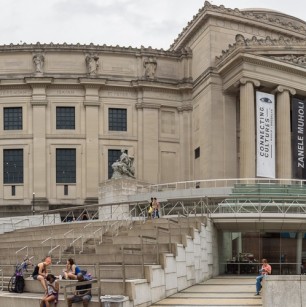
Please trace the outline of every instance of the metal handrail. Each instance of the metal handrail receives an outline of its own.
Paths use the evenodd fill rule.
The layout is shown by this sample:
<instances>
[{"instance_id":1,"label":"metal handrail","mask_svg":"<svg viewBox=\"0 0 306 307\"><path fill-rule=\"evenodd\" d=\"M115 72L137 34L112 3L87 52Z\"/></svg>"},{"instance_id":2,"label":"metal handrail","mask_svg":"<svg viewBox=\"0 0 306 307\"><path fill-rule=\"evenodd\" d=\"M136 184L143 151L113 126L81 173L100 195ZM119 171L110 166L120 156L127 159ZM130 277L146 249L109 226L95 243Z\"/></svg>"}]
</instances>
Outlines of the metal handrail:
<instances>
[{"instance_id":1,"label":"metal handrail","mask_svg":"<svg viewBox=\"0 0 306 307\"><path fill-rule=\"evenodd\" d=\"M25 221L29 221L28 222L30 228L30 222L29 218L25 218L27 219L23 219L19 221L18 221L15 223L14 224L12 220L13 228L16 229L16 225Z\"/></svg>"},{"instance_id":2,"label":"metal handrail","mask_svg":"<svg viewBox=\"0 0 306 307\"><path fill-rule=\"evenodd\" d=\"M80 235L80 236L73 240L70 244L70 246L73 246L74 254L74 255L76 254L75 251L75 242L76 242L81 239L81 252L80 250L79 254L83 253L84 249L83 235Z\"/></svg>"},{"instance_id":3,"label":"metal handrail","mask_svg":"<svg viewBox=\"0 0 306 307\"><path fill-rule=\"evenodd\" d=\"M16 261L18 264L18 256L19 252L23 251L25 248L27 250L26 255L27 258L28 256L28 246L25 246L15 252L16 257Z\"/></svg>"},{"instance_id":4,"label":"metal handrail","mask_svg":"<svg viewBox=\"0 0 306 307\"><path fill-rule=\"evenodd\" d=\"M232 187L236 184L252 184L261 183L272 184L270 183L277 184L289 184L302 186L306 184L306 180L280 178L276 179L266 178L231 178L227 179L222 179L200 180L193 180L189 181L173 182L160 184L150 185L146 186L146 190L150 193L168 190L186 189L195 188L203 188L207 187L211 188L220 187Z\"/></svg>"},{"instance_id":5,"label":"metal handrail","mask_svg":"<svg viewBox=\"0 0 306 307\"><path fill-rule=\"evenodd\" d=\"M52 252L57 249L59 249L59 255L58 259L57 264L61 263L61 245L58 245L53 248L49 250L48 255L52 256Z\"/></svg>"},{"instance_id":6,"label":"metal handrail","mask_svg":"<svg viewBox=\"0 0 306 307\"><path fill-rule=\"evenodd\" d=\"M66 236L72 232L73 232L73 236L72 241L74 240L74 236L75 232L74 234L74 229L72 229L70 230L65 233L64 233L63 237L65 238L65 246L66 250L68 247L67 240Z\"/></svg>"},{"instance_id":7,"label":"metal handrail","mask_svg":"<svg viewBox=\"0 0 306 307\"><path fill-rule=\"evenodd\" d=\"M91 284L91 285L96 284L98 285L95 287L91 287L91 291L93 291L96 289L97 289L98 295L98 301L99 307L102 307L102 303L100 298L101 296L101 288L100 275L100 271L98 270L96 270L98 275L97 275L96 279L93 279L89 281L81 281L83 282L78 281L76 285L76 283L69 284L64 286L64 293L65 301L67 301L68 295L68 293L75 293L75 290L71 291L73 290L68 291L69 288L74 288L77 286L81 286Z\"/></svg>"},{"instance_id":8,"label":"metal handrail","mask_svg":"<svg viewBox=\"0 0 306 307\"><path fill-rule=\"evenodd\" d=\"M96 246L96 233L101 232L101 239L98 243L99 246L103 241L103 227L101 227L99 228L93 232L94 242Z\"/></svg>"},{"instance_id":9,"label":"metal handrail","mask_svg":"<svg viewBox=\"0 0 306 307\"><path fill-rule=\"evenodd\" d=\"M43 255L44 253L44 252L43 248L45 243L51 240L51 246L50 246L52 250L53 244L53 238L51 237L49 237L47 238L41 242L41 247Z\"/></svg>"}]
</instances>

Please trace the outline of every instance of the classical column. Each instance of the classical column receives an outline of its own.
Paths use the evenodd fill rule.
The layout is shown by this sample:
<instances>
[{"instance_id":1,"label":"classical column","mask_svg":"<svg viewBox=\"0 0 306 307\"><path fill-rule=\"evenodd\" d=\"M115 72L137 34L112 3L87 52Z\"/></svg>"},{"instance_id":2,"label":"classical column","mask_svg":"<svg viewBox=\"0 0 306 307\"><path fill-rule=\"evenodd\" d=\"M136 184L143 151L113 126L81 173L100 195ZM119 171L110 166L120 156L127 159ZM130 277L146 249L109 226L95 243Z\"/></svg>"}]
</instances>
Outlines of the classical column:
<instances>
[{"instance_id":1,"label":"classical column","mask_svg":"<svg viewBox=\"0 0 306 307\"><path fill-rule=\"evenodd\" d=\"M276 120L276 131L277 135L276 146L276 160L277 174L277 178L291 179L292 175L292 171L291 160L292 162L291 153L291 140L290 117L290 94L294 96L296 92L294 89L281 86L278 86L276 90L277 92L277 104L276 111L277 109Z\"/></svg>"},{"instance_id":2,"label":"classical column","mask_svg":"<svg viewBox=\"0 0 306 307\"><path fill-rule=\"evenodd\" d=\"M254 86L258 87L261 83L259 81L245 78L241 78L240 81L240 178L255 178L256 175L255 170L255 103Z\"/></svg>"}]
</instances>

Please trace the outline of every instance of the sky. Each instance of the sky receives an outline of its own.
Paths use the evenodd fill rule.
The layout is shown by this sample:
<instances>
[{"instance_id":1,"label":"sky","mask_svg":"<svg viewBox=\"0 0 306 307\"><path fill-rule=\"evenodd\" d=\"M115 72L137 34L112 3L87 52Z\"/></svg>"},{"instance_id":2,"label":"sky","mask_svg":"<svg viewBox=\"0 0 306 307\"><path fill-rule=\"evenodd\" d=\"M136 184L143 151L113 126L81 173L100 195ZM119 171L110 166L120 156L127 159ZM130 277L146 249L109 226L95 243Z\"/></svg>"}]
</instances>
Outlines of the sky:
<instances>
[{"instance_id":1,"label":"sky","mask_svg":"<svg viewBox=\"0 0 306 307\"><path fill-rule=\"evenodd\" d=\"M0 45L31 43L47 43L88 44L129 47L148 47L168 49L176 37L204 4L204 0L0 0ZM209 2L215 5L223 5L229 8L266 8L275 10L306 20L306 2L298 0L212 0Z\"/></svg>"}]
</instances>

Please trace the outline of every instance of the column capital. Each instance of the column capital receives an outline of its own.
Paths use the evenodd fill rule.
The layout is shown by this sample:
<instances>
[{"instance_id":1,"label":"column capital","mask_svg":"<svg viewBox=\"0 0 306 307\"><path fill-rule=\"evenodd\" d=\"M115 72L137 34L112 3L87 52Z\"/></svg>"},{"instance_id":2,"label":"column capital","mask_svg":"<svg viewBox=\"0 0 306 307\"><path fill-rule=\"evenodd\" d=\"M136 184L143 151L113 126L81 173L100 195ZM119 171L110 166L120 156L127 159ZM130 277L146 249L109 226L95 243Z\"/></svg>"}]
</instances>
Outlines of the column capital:
<instances>
[{"instance_id":1,"label":"column capital","mask_svg":"<svg viewBox=\"0 0 306 307\"><path fill-rule=\"evenodd\" d=\"M254 79L243 77L238 81L240 83L238 84L244 85L248 83L252 83L254 86L255 87L259 87L260 85L260 81Z\"/></svg>"},{"instance_id":2,"label":"column capital","mask_svg":"<svg viewBox=\"0 0 306 307\"><path fill-rule=\"evenodd\" d=\"M285 86L280 85L278 86L277 86L275 90L272 92L277 93L282 93L286 91L288 91L291 95L295 95L296 94L296 90L293 88Z\"/></svg>"}]
</instances>

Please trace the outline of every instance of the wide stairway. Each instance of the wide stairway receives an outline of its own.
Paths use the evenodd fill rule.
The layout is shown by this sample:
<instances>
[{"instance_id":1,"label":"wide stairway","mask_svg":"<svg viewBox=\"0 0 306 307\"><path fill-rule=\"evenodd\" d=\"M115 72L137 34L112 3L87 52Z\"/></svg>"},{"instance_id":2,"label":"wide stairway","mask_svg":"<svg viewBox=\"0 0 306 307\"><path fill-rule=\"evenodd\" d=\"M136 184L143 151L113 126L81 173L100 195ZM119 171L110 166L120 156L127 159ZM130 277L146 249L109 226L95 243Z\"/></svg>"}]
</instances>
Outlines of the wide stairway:
<instances>
[{"instance_id":1,"label":"wide stairway","mask_svg":"<svg viewBox=\"0 0 306 307\"><path fill-rule=\"evenodd\" d=\"M217 306L228 307L230 306L241 307L262 306L262 301L260 296L254 296L255 292L255 277L235 276L223 276L217 277L190 287L184 290L158 302L151 306L160 307L195 306L208 307Z\"/></svg>"},{"instance_id":2,"label":"wide stairway","mask_svg":"<svg viewBox=\"0 0 306 307\"><path fill-rule=\"evenodd\" d=\"M97 283L102 295L122 295L126 298L122 307L147 306L177 292L187 288L208 274L208 266L213 264L202 256L207 253L206 246L203 240L209 235L209 226L205 227L203 223L203 217L197 218L164 218L152 220L116 221L94 221L62 223L56 225L42 226L22 229L0 235L0 271L3 275L4 289L0 293L0 306L7 306L14 307L21 306L25 307L36 306L43 293L41 285L30 277L25 278L25 292L21 294L7 292L7 284L10 277L13 272L16 261L20 262L25 255L32 257L35 264L47 255L52 255L52 265L49 270L56 275L60 275L68 258L74 258L78 265L92 274ZM64 289L70 281L60 280L61 289L58 307L66 306L64 298ZM94 307L99 306L99 295L98 290L93 290L94 296L90 306ZM74 290L75 284L73 284L70 291Z\"/></svg>"}]
</instances>

